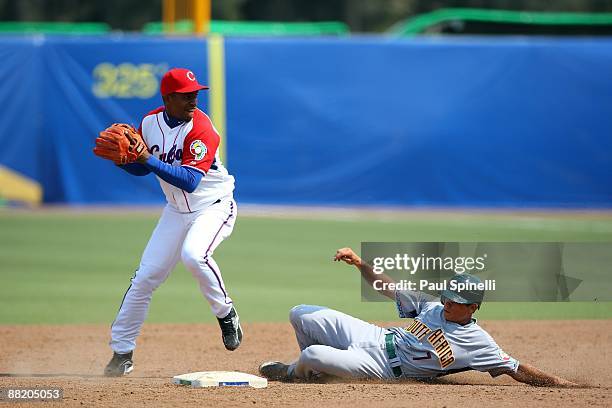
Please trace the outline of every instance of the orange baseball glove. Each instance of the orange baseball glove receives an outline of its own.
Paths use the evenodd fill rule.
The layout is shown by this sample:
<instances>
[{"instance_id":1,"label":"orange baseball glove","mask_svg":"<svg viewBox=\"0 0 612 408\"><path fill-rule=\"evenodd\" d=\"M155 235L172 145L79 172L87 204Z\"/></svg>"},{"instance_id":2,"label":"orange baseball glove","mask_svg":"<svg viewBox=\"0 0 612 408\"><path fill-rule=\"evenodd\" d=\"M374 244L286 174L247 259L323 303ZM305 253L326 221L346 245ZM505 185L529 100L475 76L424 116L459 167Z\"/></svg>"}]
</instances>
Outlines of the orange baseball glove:
<instances>
[{"instance_id":1,"label":"orange baseball glove","mask_svg":"<svg viewBox=\"0 0 612 408\"><path fill-rule=\"evenodd\" d=\"M115 123L108 128L101 132L95 141L96 145L93 151L99 157L113 161L116 165L122 165L138 161L143 155L147 147L142 137L132 126L125 124Z\"/></svg>"}]
</instances>

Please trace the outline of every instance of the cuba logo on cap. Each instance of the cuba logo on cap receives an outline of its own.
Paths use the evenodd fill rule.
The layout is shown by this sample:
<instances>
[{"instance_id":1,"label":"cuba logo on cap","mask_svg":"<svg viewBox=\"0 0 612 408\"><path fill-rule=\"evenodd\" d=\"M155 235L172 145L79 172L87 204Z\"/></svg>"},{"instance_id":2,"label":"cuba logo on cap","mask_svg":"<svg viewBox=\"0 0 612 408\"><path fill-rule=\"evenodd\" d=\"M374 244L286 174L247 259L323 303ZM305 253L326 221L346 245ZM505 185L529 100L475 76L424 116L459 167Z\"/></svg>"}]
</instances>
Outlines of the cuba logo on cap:
<instances>
[{"instance_id":1,"label":"cuba logo on cap","mask_svg":"<svg viewBox=\"0 0 612 408\"><path fill-rule=\"evenodd\" d=\"M196 79L194 73L191 71L187 71L186 75L187 79L189 79L191 81L196 81Z\"/></svg>"},{"instance_id":2,"label":"cuba logo on cap","mask_svg":"<svg viewBox=\"0 0 612 408\"><path fill-rule=\"evenodd\" d=\"M207 152L207 148L205 144L200 140L196 140L191 143L190 147L190 151L193 155L196 161L197 160L198 161L203 159Z\"/></svg>"}]
</instances>

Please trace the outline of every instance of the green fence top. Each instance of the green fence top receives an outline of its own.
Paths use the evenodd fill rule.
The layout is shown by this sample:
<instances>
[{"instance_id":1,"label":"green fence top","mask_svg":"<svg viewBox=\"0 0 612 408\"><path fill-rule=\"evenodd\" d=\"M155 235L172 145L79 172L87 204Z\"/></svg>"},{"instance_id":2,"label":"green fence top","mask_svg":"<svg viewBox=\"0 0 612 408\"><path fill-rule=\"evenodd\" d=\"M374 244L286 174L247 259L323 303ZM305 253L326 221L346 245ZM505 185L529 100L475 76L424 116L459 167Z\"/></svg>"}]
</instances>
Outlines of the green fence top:
<instances>
[{"instance_id":1,"label":"green fence top","mask_svg":"<svg viewBox=\"0 0 612 408\"><path fill-rule=\"evenodd\" d=\"M253 22L231 21L212 21L210 31L221 35L260 36L293 36L348 35L350 31L347 25L341 22L288 23L282 22ZM111 32L111 28L108 24L91 22L79 23L55 22L0 22L0 34L30 34L34 33L49 34L80 35L103 34ZM179 34L193 34L193 22L189 20L175 22L174 33ZM144 25L143 32L147 34L161 34L165 32L163 22L152 22Z\"/></svg>"},{"instance_id":2,"label":"green fence top","mask_svg":"<svg viewBox=\"0 0 612 408\"><path fill-rule=\"evenodd\" d=\"M107 23L86 22L78 23L56 22L0 22L0 34L26 34L31 33L54 34L76 34L80 35L103 34L111 31L110 27Z\"/></svg>"},{"instance_id":3,"label":"green fence top","mask_svg":"<svg viewBox=\"0 0 612 408\"><path fill-rule=\"evenodd\" d=\"M322 22L302 23L268 22L218 21L213 20L210 25L210 32L223 35L254 36L308 36L331 35L346 35L350 32L347 25L341 22ZM183 20L175 23L173 32L177 34L191 34L193 31L193 23L189 20ZM146 24L143 29L143 32L149 34L160 34L165 33L163 22L152 22Z\"/></svg>"},{"instance_id":4,"label":"green fence top","mask_svg":"<svg viewBox=\"0 0 612 408\"><path fill-rule=\"evenodd\" d=\"M389 33L404 36L412 36L423 32L430 27L443 22L456 20L471 21L493 22L515 24L552 25L612 25L612 13L584 13L562 12L535 12L500 10L476 9L444 8L403 21L391 27L388 31Z\"/></svg>"}]
</instances>

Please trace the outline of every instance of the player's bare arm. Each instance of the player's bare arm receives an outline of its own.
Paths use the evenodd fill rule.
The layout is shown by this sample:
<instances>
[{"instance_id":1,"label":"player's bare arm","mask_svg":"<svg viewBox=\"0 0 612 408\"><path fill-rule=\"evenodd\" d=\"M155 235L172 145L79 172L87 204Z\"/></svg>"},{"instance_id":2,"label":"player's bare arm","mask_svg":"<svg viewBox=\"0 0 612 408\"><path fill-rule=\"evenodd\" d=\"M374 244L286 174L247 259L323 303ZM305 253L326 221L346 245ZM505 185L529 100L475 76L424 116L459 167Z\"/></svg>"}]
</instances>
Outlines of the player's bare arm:
<instances>
[{"instance_id":1,"label":"player's bare arm","mask_svg":"<svg viewBox=\"0 0 612 408\"><path fill-rule=\"evenodd\" d=\"M578 387L579 385L575 383L554 375L546 373L531 365L521 362L516 372L507 374L517 381L534 386L551 387Z\"/></svg>"},{"instance_id":2,"label":"player's bare arm","mask_svg":"<svg viewBox=\"0 0 612 408\"><path fill-rule=\"evenodd\" d=\"M334 257L334 262L342 261L350 265L354 265L360 272L363 277L371 286L376 279L385 283L396 283L393 279L384 273L380 274L374 273L373 268L362 260L352 249L347 247L338 249ZM387 289L382 289L378 292L391 299L395 300L395 291ZM386 288L390 287L387 285L382 285L382 287Z\"/></svg>"}]
</instances>

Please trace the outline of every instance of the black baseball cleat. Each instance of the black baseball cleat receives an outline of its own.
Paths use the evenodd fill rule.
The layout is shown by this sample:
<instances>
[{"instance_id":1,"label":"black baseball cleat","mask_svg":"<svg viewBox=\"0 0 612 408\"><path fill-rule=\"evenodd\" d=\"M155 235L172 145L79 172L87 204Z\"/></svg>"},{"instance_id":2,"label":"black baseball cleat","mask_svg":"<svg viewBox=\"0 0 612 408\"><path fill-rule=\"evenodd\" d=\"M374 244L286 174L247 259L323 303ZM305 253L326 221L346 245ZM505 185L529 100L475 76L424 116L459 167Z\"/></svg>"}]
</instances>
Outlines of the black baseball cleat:
<instances>
[{"instance_id":1,"label":"black baseball cleat","mask_svg":"<svg viewBox=\"0 0 612 408\"><path fill-rule=\"evenodd\" d=\"M292 382L293 378L289 374L289 366L281 362L275 361L268 361L270 362L265 362L259 366L259 373L263 376L270 380L276 381L287 382Z\"/></svg>"},{"instance_id":2,"label":"black baseball cleat","mask_svg":"<svg viewBox=\"0 0 612 408\"><path fill-rule=\"evenodd\" d=\"M242 340L243 334L242 330L240 325L239 318L234 307L233 306L228 315L223 318L217 318L222 332L222 337L224 345L226 349L232 351L237 349L240 345Z\"/></svg>"},{"instance_id":3,"label":"black baseball cleat","mask_svg":"<svg viewBox=\"0 0 612 408\"><path fill-rule=\"evenodd\" d=\"M104 371L104 375L108 377L118 377L129 374L133 369L133 364L132 357L133 351L125 354L114 353L112 358L106 367Z\"/></svg>"}]
</instances>

